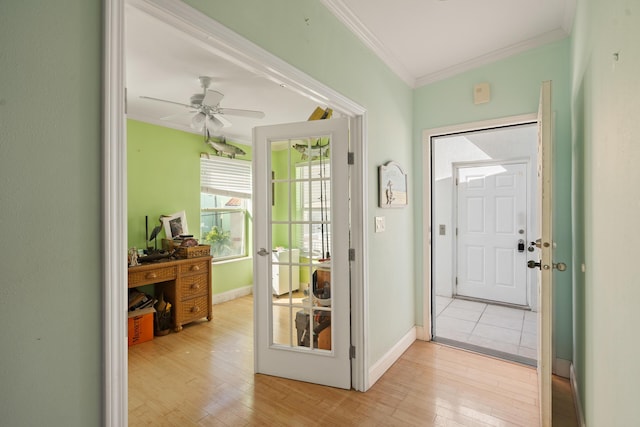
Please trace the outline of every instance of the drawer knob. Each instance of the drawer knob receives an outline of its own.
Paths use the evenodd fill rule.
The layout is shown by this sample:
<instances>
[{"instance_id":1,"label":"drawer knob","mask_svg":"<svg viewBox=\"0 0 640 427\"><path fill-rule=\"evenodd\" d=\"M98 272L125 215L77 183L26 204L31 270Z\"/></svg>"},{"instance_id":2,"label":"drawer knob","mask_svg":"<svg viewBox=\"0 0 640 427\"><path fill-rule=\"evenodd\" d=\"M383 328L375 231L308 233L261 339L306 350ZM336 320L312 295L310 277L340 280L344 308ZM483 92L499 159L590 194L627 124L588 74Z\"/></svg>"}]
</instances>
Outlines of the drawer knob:
<instances>
[{"instance_id":1,"label":"drawer knob","mask_svg":"<svg viewBox=\"0 0 640 427\"><path fill-rule=\"evenodd\" d=\"M197 306L195 306L191 308L191 312L194 313L199 311L201 309Z\"/></svg>"},{"instance_id":2,"label":"drawer knob","mask_svg":"<svg viewBox=\"0 0 640 427\"><path fill-rule=\"evenodd\" d=\"M151 279L153 279L157 277L157 274L155 272L151 272L146 275L146 278Z\"/></svg>"},{"instance_id":3,"label":"drawer knob","mask_svg":"<svg viewBox=\"0 0 640 427\"><path fill-rule=\"evenodd\" d=\"M198 271L200 270L200 266L196 265L193 265L191 268L192 271Z\"/></svg>"},{"instance_id":4,"label":"drawer knob","mask_svg":"<svg viewBox=\"0 0 640 427\"><path fill-rule=\"evenodd\" d=\"M196 290L200 288L200 285L198 284L192 284L191 286L191 290L192 289Z\"/></svg>"}]
</instances>

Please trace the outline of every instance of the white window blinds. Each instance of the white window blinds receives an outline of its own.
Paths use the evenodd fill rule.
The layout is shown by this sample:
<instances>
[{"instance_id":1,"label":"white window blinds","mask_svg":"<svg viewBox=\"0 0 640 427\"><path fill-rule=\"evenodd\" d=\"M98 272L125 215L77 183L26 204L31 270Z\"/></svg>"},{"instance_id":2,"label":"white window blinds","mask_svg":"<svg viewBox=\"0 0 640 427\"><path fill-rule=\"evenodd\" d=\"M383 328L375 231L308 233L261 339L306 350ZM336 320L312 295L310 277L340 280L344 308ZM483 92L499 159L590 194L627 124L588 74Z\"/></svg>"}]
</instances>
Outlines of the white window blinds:
<instances>
[{"instance_id":1,"label":"white window blinds","mask_svg":"<svg viewBox=\"0 0 640 427\"><path fill-rule=\"evenodd\" d=\"M228 159L217 157L209 158L205 157L201 157L200 161L201 165L201 192L206 193L249 199L251 198L252 190L252 179L251 162L242 160Z\"/></svg>"}]
</instances>

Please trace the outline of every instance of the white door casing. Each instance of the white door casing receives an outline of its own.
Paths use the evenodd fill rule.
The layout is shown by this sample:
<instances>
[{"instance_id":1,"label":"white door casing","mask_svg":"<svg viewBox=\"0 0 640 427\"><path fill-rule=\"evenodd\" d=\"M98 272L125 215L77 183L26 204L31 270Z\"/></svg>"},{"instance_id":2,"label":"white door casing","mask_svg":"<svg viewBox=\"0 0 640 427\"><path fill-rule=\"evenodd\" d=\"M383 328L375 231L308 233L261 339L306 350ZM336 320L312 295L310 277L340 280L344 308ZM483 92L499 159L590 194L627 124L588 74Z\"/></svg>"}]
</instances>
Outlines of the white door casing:
<instances>
[{"instance_id":1,"label":"white door casing","mask_svg":"<svg viewBox=\"0 0 640 427\"><path fill-rule=\"evenodd\" d=\"M527 162L481 162L483 163L455 165L457 214L456 219L456 295L524 306L529 306L528 296L526 258L526 249L528 218L527 205L528 196L527 187Z\"/></svg>"},{"instance_id":2,"label":"white door casing","mask_svg":"<svg viewBox=\"0 0 640 427\"><path fill-rule=\"evenodd\" d=\"M332 119L254 128L254 197L253 206L255 255L254 260L254 340L255 372L347 389L351 387L350 335L349 215L349 168L347 160L349 138L348 119ZM330 264L321 264L329 276L322 279L323 285L328 283L330 291L330 302L322 301L312 286L306 299L294 298L293 291L274 299L272 295L272 269L282 267L269 255L274 246L274 237L289 248L296 248L302 239L308 247L312 247L311 239L323 232L322 248L330 253ZM308 174L302 178L295 173L299 155L295 147L303 145L309 148L301 160L305 168L318 163L314 158L316 153L310 148L318 143L323 146L329 143L328 159L320 157L331 166L319 169L319 174ZM301 194L296 189L306 184L308 207L300 208L302 201L295 199ZM296 266L290 259L287 266L310 269L318 267L308 258ZM328 333L321 334L320 324L328 322ZM286 164L284 168L275 166L274 160ZM330 344L321 344L329 335ZM279 172L275 177L271 174L275 167Z\"/></svg>"}]
</instances>

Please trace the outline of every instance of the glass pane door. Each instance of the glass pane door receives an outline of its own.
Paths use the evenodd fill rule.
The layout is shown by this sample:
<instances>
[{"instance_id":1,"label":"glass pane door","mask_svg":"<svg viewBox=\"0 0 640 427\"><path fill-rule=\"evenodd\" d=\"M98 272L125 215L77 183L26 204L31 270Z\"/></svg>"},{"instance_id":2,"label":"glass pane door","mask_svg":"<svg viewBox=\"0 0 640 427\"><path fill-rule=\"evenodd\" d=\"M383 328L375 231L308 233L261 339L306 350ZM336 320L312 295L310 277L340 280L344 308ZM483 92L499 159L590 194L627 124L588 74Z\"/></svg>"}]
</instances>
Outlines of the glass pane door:
<instances>
[{"instance_id":1,"label":"glass pane door","mask_svg":"<svg viewBox=\"0 0 640 427\"><path fill-rule=\"evenodd\" d=\"M349 263L348 259L349 231L348 123L347 119L325 120L256 128L254 132L254 244L257 249L254 272L256 323L256 372L350 389L350 336Z\"/></svg>"}]
</instances>

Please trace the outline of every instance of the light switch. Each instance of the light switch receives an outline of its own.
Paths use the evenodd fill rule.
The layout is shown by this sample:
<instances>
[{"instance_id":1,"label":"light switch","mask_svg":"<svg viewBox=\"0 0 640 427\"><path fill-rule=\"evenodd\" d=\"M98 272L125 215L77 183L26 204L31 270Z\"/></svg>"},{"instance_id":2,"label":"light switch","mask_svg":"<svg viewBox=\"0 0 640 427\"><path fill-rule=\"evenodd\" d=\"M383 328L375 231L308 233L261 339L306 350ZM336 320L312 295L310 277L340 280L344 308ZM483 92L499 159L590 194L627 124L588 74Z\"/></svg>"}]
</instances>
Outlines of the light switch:
<instances>
[{"instance_id":1,"label":"light switch","mask_svg":"<svg viewBox=\"0 0 640 427\"><path fill-rule=\"evenodd\" d=\"M440 224L439 227L439 235L446 235L446 228L445 224Z\"/></svg>"},{"instance_id":2,"label":"light switch","mask_svg":"<svg viewBox=\"0 0 640 427\"><path fill-rule=\"evenodd\" d=\"M377 233L384 232L385 230L385 217L375 217L375 232Z\"/></svg>"}]
</instances>

